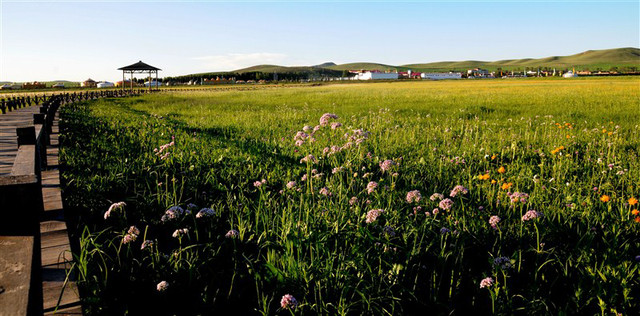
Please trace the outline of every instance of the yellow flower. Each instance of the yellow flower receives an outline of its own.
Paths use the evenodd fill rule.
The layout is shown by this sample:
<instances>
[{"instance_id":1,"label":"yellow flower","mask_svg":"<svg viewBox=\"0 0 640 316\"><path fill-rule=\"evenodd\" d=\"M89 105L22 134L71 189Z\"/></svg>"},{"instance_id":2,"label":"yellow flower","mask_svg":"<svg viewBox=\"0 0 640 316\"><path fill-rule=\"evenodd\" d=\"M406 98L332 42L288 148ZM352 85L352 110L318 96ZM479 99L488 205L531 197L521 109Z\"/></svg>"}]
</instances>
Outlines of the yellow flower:
<instances>
[{"instance_id":1,"label":"yellow flower","mask_svg":"<svg viewBox=\"0 0 640 316\"><path fill-rule=\"evenodd\" d=\"M494 179L492 179L491 182L491 184L495 184L497 181Z\"/></svg>"},{"instance_id":2,"label":"yellow flower","mask_svg":"<svg viewBox=\"0 0 640 316\"><path fill-rule=\"evenodd\" d=\"M502 190L506 190L510 189L513 184L511 183L503 183L501 187Z\"/></svg>"},{"instance_id":3,"label":"yellow flower","mask_svg":"<svg viewBox=\"0 0 640 316\"><path fill-rule=\"evenodd\" d=\"M492 155L491 160L495 160L493 159L497 158L497 155L493 154L495 155Z\"/></svg>"},{"instance_id":4,"label":"yellow flower","mask_svg":"<svg viewBox=\"0 0 640 316\"><path fill-rule=\"evenodd\" d=\"M601 201L606 203L606 202L610 201L610 196L606 195L602 195L600 199Z\"/></svg>"},{"instance_id":5,"label":"yellow flower","mask_svg":"<svg viewBox=\"0 0 640 316\"><path fill-rule=\"evenodd\" d=\"M632 206L637 204L638 202L638 200L636 198L632 197L628 200L629 205L631 205Z\"/></svg>"},{"instance_id":6,"label":"yellow flower","mask_svg":"<svg viewBox=\"0 0 640 316\"><path fill-rule=\"evenodd\" d=\"M608 132L608 136L611 136L613 133L614 132Z\"/></svg>"},{"instance_id":7,"label":"yellow flower","mask_svg":"<svg viewBox=\"0 0 640 316\"><path fill-rule=\"evenodd\" d=\"M480 174L478 177L479 180L488 180L490 176L489 176L488 172L487 174Z\"/></svg>"},{"instance_id":8,"label":"yellow flower","mask_svg":"<svg viewBox=\"0 0 640 316\"><path fill-rule=\"evenodd\" d=\"M506 172L506 169L502 166L498 169L498 173L502 174Z\"/></svg>"},{"instance_id":9,"label":"yellow flower","mask_svg":"<svg viewBox=\"0 0 640 316\"><path fill-rule=\"evenodd\" d=\"M571 138L571 135L567 134L566 137L567 139Z\"/></svg>"},{"instance_id":10,"label":"yellow flower","mask_svg":"<svg viewBox=\"0 0 640 316\"><path fill-rule=\"evenodd\" d=\"M635 209L631 211L632 215L638 215L640 212L640 211L639 211L636 209Z\"/></svg>"}]
</instances>

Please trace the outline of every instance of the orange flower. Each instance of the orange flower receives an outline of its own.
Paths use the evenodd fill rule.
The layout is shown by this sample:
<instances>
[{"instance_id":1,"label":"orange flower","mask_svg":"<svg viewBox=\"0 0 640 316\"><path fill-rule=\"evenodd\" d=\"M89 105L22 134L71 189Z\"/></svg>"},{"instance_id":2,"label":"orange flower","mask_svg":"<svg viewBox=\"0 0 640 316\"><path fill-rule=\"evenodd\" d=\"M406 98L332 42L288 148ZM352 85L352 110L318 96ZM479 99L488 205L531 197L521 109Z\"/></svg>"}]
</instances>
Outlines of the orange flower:
<instances>
[{"instance_id":1,"label":"orange flower","mask_svg":"<svg viewBox=\"0 0 640 316\"><path fill-rule=\"evenodd\" d=\"M607 133L609 137L610 136L614 133L612 132L609 132Z\"/></svg>"},{"instance_id":2,"label":"orange flower","mask_svg":"<svg viewBox=\"0 0 640 316\"><path fill-rule=\"evenodd\" d=\"M491 160L495 160L493 159L497 158L497 155L493 154L495 155L492 155Z\"/></svg>"},{"instance_id":3,"label":"orange flower","mask_svg":"<svg viewBox=\"0 0 640 316\"><path fill-rule=\"evenodd\" d=\"M640 217L636 217L634 220L635 222L640 223Z\"/></svg>"},{"instance_id":4,"label":"orange flower","mask_svg":"<svg viewBox=\"0 0 640 316\"><path fill-rule=\"evenodd\" d=\"M498 173L502 174L506 172L506 169L502 166L498 169Z\"/></svg>"},{"instance_id":5,"label":"orange flower","mask_svg":"<svg viewBox=\"0 0 640 316\"><path fill-rule=\"evenodd\" d=\"M480 174L478 177L479 180L488 180L490 176L489 176L488 172L487 174Z\"/></svg>"},{"instance_id":6,"label":"orange flower","mask_svg":"<svg viewBox=\"0 0 640 316\"><path fill-rule=\"evenodd\" d=\"M571 135L567 134L566 137L567 139L571 138Z\"/></svg>"},{"instance_id":7,"label":"orange flower","mask_svg":"<svg viewBox=\"0 0 640 316\"><path fill-rule=\"evenodd\" d=\"M637 204L638 202L639 201L635 198L633 197L628 200L629 205L631 205L632 206Z\"/></svg>"},{"instance_id":8,"label":"orange flower","mask_svg":"<svg viewBox=\"0 0 640 316\"><path fill-rule=\"evenodd\" d=\"M491 182L491 184L495 184L497 181L494 179L492 179Z\"/></svg>"},{"instance_id":9,"label":"orange flower","mask_svg":"<svg viewBox=\"0 0 640 316\"><path fill-rule=\"evenodd\" d=\"M610 201L610 196L606 195L602 195L600 199L601 201L606 203L606 202Z\"/></svg>"},{"instance_id":10,"label":"orange flower","mask_svg":"<svg viewBox=\"0 0 640 316\"><path fill-rule=\"evenodd\" d=\"M640 211L639 211L636 209L635 209L631 211L632 215L638 215L640 212Z\"/></svg>"},{"instance_id":11,"label":"orange flower","mask_svg":"<svg viewBox=\"0 0 640 316\"><path fill-rule=\"evenodd\" d=\"M502 190L506 190L510 189L513 184L511 183L503 183L501 187Z\"/></svg>"}]
</instances>

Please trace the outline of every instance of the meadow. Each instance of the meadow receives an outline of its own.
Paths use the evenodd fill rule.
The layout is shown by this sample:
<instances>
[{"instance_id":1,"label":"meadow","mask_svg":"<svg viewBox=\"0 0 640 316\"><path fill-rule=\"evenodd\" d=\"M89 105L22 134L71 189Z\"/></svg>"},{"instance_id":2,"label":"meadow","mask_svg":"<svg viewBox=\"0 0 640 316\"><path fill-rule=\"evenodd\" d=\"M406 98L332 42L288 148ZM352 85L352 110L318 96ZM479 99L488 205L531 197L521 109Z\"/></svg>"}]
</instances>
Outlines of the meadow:
<instances>
[{"instance_id":1,"label":"meadow","mask_svg":"<svg viewBox=\"0 0 640 316\"><path fill-rule=\"evenodd\" d=\"M80 239L75 266L87 315L213 315L228 312L240 315L423 315L427 314L632 315L640 309L640 218L637 201L640 196L640 78L609 78L431 81L310 86L258 87L254 90L217 89L159 93L130 98L97 100L67 105L61 109L62 159L65 208L78 217L76 235Z\"/></svg>"}]
</instances>

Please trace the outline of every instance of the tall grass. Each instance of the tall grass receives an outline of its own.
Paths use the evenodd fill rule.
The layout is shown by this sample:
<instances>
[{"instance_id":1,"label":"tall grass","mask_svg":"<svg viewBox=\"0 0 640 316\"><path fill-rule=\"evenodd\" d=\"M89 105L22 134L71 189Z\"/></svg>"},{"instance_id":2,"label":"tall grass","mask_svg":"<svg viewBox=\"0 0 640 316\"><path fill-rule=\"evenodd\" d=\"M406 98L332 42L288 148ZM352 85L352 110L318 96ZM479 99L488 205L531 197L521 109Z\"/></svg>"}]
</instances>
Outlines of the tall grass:
<instances>
[{"instance_id":1,"label":"tall grass","mask_svg":"<svg viewBox=\"0 0 640 316\"><path fill-rule=\"evenodd\" d=\"M108 99L76 104L63 108L63 157L66 206L80 214L79 272L87 314L217 314L225 310L243 314L380 314L399 315L492 313L505 314L593 314L632 313L638 309L638 231L632 198L640 197L639 126L639 80L632 78L594 78L577 80L539 80L424 82L269 88L250 91L221 90L166 93L127 99ZM337 114L340 127L321 126L296 147L294 136L308 124L312 129L326 112ZM295 309L282 308L280 300L287 293L299 301ZM103 214L113 202L125 201L126 206L105 219ZM160 220L173 205L187 211L169 220ZM454 203L448 211L432 193L439 193ZM407 192L419 189L421 200L407 202ZM216 215L196 217L200 208L211 208ZM127 243L131 225L139 228L135 240ZM523 216L532 209L541 216L524 222ZM376 209L385 210L372 222L368 212ZM450 192L458 184L469 190L466 194ZM484 278L492 279L491 287L479 288ZM492 228L488 219L497 215L501 220ZM161 280L169 283L166 291L156 289ZM513 199L515 192L526 193L529 198ZM144 239L154 243L140 249ZM318 160L300 161L311 154ZM187 227L188 233L174 232Z\"/></svg>"}]
</instances>

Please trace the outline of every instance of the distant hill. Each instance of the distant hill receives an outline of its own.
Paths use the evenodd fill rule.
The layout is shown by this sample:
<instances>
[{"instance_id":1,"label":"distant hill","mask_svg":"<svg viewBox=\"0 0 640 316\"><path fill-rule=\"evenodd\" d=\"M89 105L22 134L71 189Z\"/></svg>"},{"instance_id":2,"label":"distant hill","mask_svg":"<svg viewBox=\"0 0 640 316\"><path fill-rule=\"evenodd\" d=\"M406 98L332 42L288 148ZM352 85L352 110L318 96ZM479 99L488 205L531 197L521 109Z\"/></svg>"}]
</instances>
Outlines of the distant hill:
<instances>
[{"instance_id":1,"label":"distant hill","mask_svg":"<svg viewBox=\"0 0 640 316\"><path fill-rule=\"evenodd\" d=\"M554 56L536 59L529 58L523 59L515 59L495 61L451 61L428 63L402 65L415 71L426 70L448 69L455 70L462 70L472 68L486 68L493 70L498 68L509 69L529 67L566 68L586 69L593 70L597 69L608 70L613 67L617 67L634 66L640 68L640 48L623 48L600 50L591 50L568 56Z\"/></svg>"},{"instance_id":2,"label":"distant hill","mask_svg":"<svg viewBox=\"0 0 640 316\"><path fill-rule=\"evenodd\" d=\"M519 70L541 68L558 68L558 70L575 68L577 70L609 70L614 67L630 69L635 66L636 71L640 70L640 49L631 47L600 50L591 50L568 56L554 56L536 59L532 58L489 61L470 60L466 61L447 61L398 65L391 65L368 62L337 64L329 62L313 66L299 66L259 65L228 72L213 72L188 75L177 77L181 79L221 75L226 76L234 76L253 73L278 74L279 78L287 78L287 74L296 75L305 74L309 76L325 75L340 76L346 70L406 71L410 69L414 71L463 71L474 68L482 68L494 71L500 68L504 70Z\"/></svg>"}]
</instances>

